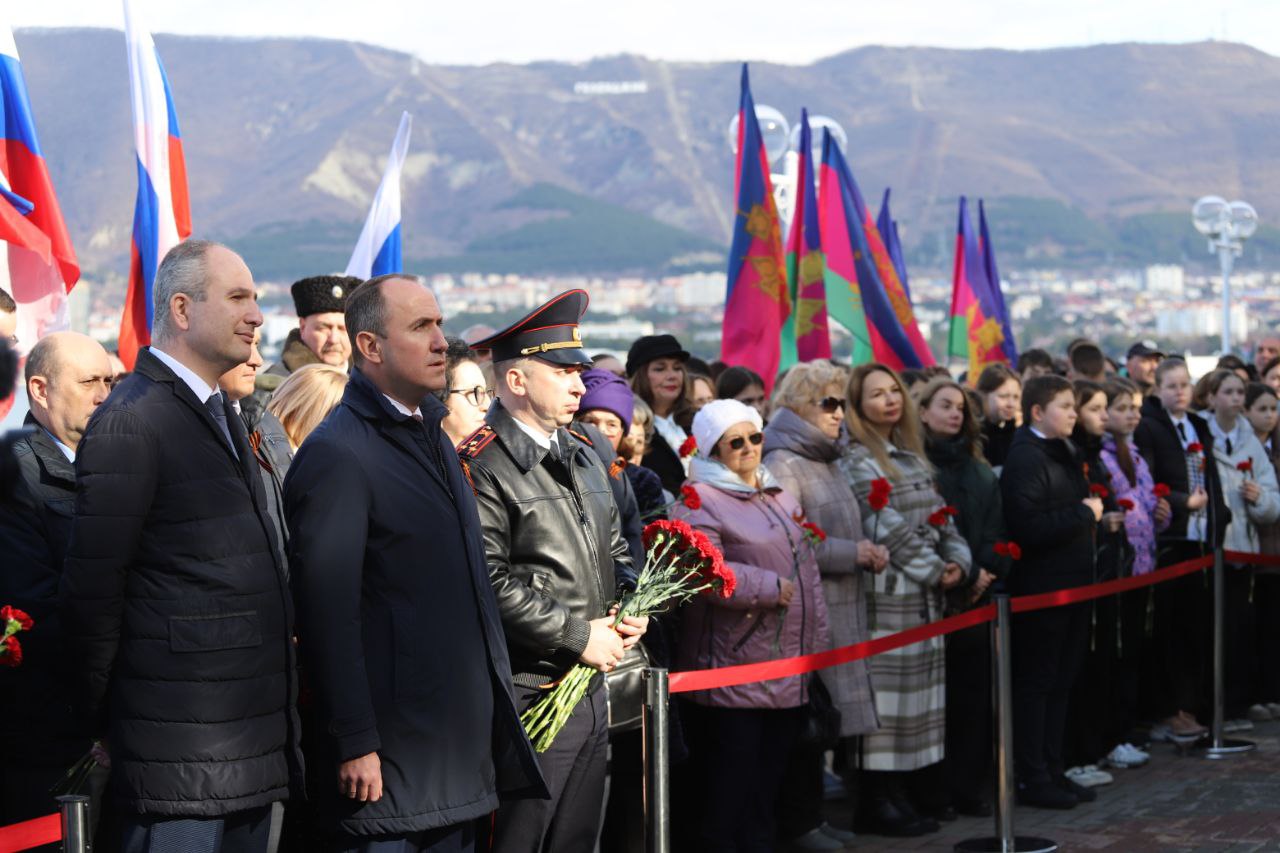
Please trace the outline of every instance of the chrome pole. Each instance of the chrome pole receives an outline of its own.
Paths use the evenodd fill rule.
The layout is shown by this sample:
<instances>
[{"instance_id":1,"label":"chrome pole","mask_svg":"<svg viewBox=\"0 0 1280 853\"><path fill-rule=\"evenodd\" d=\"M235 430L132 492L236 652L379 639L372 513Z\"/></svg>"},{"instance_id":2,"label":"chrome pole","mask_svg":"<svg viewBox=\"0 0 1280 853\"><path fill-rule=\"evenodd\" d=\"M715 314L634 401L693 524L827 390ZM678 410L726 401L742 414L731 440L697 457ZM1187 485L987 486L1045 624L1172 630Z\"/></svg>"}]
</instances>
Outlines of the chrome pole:
<instances>
[{"instance_id":1,"label":"chrome pole","mask_svg":"<svg viewBox=\"0 0 1280 853\"><path fill-rule=\"evenodd\" d=\"M57 797L60 806L62 839L62 850L66 853L88 853L91 849L89 814L90 797L83 795L65 795Z\"/></svg>"},{"instance_id":2,"label":"chrome pole","mask_svg":"<svg viewBox=\"0 0 1280 853\"><path fill-rule=\"evenodd\" d=\"M670 853L669 812L670 795L669 754L669 671L664 668L650 667L645 672L646 690L642 721L643 726L645 782L644 788L645 832L645 848L648 853Z\"/></svg>"},{"instance_id":3,"label":"chrome pole","mask_svg":"<svg viewBox=\"0 0 1280 853\"><path fill-rule=\"evenodd\" d=\"M1213 593L1213 712L1209 742L1204 748L1204 758L1217 759L1251 751L1256 748L1256 744L1246 740L1224 738L1225 706L1225 585L1226 570L1223 546L1219 545L1214 551L1212 587Z\"/></svg>"}]
</instances>

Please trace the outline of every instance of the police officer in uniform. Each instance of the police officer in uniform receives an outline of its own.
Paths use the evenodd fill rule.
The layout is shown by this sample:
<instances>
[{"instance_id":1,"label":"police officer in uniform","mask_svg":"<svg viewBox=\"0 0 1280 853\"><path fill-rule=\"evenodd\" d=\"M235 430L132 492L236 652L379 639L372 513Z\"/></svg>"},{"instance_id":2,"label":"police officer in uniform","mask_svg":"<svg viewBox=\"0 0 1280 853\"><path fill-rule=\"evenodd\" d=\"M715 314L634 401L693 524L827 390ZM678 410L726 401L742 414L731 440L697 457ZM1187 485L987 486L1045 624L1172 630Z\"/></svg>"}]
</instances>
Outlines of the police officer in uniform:
<instances>
[{"instance_id":1,"label":"police officer in uniform","mask_svg":"<svg viewBox=\"0 0 1280 853\"><path fill-rule=\"evenodd\" d=\"M615 630L608 612L633 569L605 466L586 440L568 431L585 390L579 374L592 365L579 337L578 323L589 302L584 290L563 292L515 324L471 345L493 351L497 397L482 428L458 448L476 494L489 570L510 652L517 702L523 713L579 661L607 673L646 631L646 618L629 618ZM552 798L503 803L496 815L492 850L502 853L591 853L599 830L608 745L607 712L603 676L597 677L552 745L538 757Z\"/></svg>"}]
</instances>

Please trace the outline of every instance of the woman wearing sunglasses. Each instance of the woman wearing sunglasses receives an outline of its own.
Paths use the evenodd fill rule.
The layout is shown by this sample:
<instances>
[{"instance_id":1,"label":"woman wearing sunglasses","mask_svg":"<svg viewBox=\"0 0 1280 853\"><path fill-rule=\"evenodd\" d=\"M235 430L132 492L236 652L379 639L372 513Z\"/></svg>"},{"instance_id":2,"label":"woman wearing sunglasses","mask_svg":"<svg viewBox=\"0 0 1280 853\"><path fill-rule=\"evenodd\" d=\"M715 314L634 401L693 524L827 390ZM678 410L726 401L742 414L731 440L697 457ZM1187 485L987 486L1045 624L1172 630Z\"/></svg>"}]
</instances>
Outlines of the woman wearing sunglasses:
<instances>
[{"instance_id":1,"label":"woman wearing sunglasses","mask_svg":"<svg viewBox=\"0 0 1280 853\"><path fill-rule=\"evenodd\" d=\"M699 596L683 609L677 670L731 666L811 653L826 648L828 627L815 550L802 526L803 514L797 501L781 488L761 462L763 446L762 420L756 409L735 400L715 400L701 409L692 422L698 452L691 464L689 492L671 514L692 524L720 548L736 576L736 587L730 599ZM692 759L690 789L700 791L693 850L757 850L775 838L775 807L781 781L799 732L810 681L805 675L693 693L681 711Z\"/></svg>"},{"instance_id":2,"label":"woman wearing sunglasses","mask_svg":"<svg viewBox=\"0 0 1280 853\"><path fill-rule=\"evenodd\" d=\"M792 366L774 393L774 414L765 431L765 461L785 491L799 500L808 521L817 524L828 537L815 547L831 629L830 646L840 647L868 640L865 572L882 572L890 559L887 549L872 542L863 531L859 508L837 463L842 452L844 419L844 370L826 361L813 361ZM796 849L825 849L823 836L844 844L852 840L852 834L822 823L823 757L819 749L796 750L783 791L780 812L780 836ZM866 660L857 661L822 671L821 677L841 715L840 735L847 760L846 791L855 796L858 737L879 728Z\"/></svg>"},{"instance_id":3,"label":"woman wearing sunglasses","mask_svg":"<svg viewBox=\"0 0 1280 853\"><path fill-rule=\"evenodd\" d=\"M485 423L485 416L494 398L494 392L468 345L461 338L449 337L446 355L446 385L440 397L449 411L442 421L442 428L456 448Z\"/></svg>"},{"instance_id":4,"label":"woman wearing sunglasses","mask_svg":"<svg viewBox=\"0 0 1280 853\"><path fill-rule=\"evenodd\" d=\"M855 444L839 463L859 502L864 533L891 552L888 570L872 577L867 614L873 639L916 627L941 617L944 591L964 581L970 568L970 552L934 486L934 471L925 456L920 420L900 378L887 366L872 363L855 367L847 388L849 433ZM864 797L859 816L862 829L877 834L912 837L939 829L935 816L945 819L954 815L928 796L944 755L945 713L945 650L941 636L873 657L869 664L881 729L863 738L862 758ZM892 489L884 496L886 482Z\"/></svg>"}]
</instances>

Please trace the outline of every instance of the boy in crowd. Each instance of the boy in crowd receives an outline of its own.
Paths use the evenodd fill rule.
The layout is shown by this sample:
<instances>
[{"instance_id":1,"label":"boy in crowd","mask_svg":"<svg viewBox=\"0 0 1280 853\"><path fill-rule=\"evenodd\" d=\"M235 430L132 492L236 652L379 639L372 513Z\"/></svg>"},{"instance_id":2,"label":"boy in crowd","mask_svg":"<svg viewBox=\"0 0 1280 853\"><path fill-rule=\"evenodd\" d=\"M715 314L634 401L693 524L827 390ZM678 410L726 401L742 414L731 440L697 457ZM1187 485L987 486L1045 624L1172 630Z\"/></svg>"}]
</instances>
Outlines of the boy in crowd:
<instances>
[{"instance_id":1,"label":"boy in crowd","mask_svg":"<svg viewBox=\"0 0 1280 853\"><path fill-rule=\"evenodd\" d=\"M1026 382L1022 398L1024 425L1015 436L1000 479L1006 524L1011 539L1021 545L1023 554L1008 583L1013 595L1043 593L1091 583L1094 533L1103 511L1101 498L1091 496L1081 458L1069 439L1077 419L1072 385L1060 376L1039 376ZM1066 810L1097 795L1065 777L1062 754L1069 694L1087 649L1090 610L1083 603L1020 614L1013 619L1013 680L1014 750L1018 800L1021 804Z\"/></svg>"}]
</instances>

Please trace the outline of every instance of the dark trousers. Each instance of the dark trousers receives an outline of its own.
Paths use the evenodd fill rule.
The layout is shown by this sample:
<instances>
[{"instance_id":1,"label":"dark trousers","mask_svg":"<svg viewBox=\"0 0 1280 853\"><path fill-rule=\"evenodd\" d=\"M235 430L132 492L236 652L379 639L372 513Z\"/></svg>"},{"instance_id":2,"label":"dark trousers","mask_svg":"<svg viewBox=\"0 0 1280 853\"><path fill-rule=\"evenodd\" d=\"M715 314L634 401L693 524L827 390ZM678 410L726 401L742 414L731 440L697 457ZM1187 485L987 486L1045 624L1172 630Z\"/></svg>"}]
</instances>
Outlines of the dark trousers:
<instances>
[{"instance_id":1,"label":"dark trousers","mask_svg":"<svg viewBox=\"0 0 1280 853\"><path fill-rule=\"evenodd\" d=\"M1257 573L1254 579L1254 609L1256 625L1256 641L1253 654L1258 664L1254 695L1256 701L1267 703L1280 703L1280 574Z\"/></svg>"},{"instance_id":2,"label":"dark trousers","mask_svg":"<svg viewBox=\"0 0 1280 853\"><path fill-rule=\"evenodd\" d=\"M1253 573L1249 568L1229 565L1225 565L1224 591L1224 714L1226 719L1244 719L1252 702L1253 672L1255 664L1252 654L1254 647L1254 612L1250 597L1252 589Z\"/></svg>"},{"instance_id":3,"label":"dark trousers","mask_svg":"<svg viewBox=\"0 0 1280 853\"><path fill-rule=\"evenodd\" d=\"M643 733L639 730L613 734L610 739L610 749L608 798L599 846L600 853L643 853L645 828L643 807L644 791Z\"/></svg>"},{"instance_id":4,"label":"dark trousers","mask_svg":"<svg viewBox=\"0 0 1280 853\"><path fill-rule=\"evenodd\" d=\"M496 813L491 850L497 853L590 853L594 850L601 823L608 745L608 716L605 691L597 678L597 686L574 709L567 723L547 751L539 754L539 763L551 796L548 800L534 799L518 800L503 804ZM544 694L536 689L517 687L517 702L521 714Z\"/></svg>"},{"instance_id":5,"label":"dark trousers","mask_svg":"<svg viewBox=\"0 0 1280 853\"><path fill-rule=\"evenodd\" d=\"M1211 659L1210 617L1212 612L1211 589L1207 572L1196 573L1156 585L1154 595L1155 640L1163 673L1159 716L1169 716L1182 710L1202 718L1207 708L1208 665ZM1200 556L1201 546L1196 543L1185 543L1168 549L1167 556L1163 553L1160 565L1165 566Z\"/></svg>"},{"instance_id":6,"label":"dark trousers","mask_svg":"<svg viewBox=\"0 0 1280 853\"><path fill-rule=\"evenodd\" d=\"M162 818L130 815L123 819L123 853L275 853L278 843L283 812L282 803L270 805L229 814L218 818Z\"/></svg>"},{"instance_id":7,"label":"dark trousers","mask_svg":"<svg viewBox=\"0 0 1280 853\"><path fill-rule=\"evenodd\" d=\"M1063 772L1063 739L1071 692L1088 646L1089 610L1087 605L1076 604L1014 615L1011 627L1015 771L1020 784L1045 784Z\"/></svg>"},{"instance_id":8,"label":"dark trousers","mask_svg":"<svg viewBox=\"0 0 1280 853\"><path fill-rule=\"evenodd\" d=\"M981 624L946 636L946 684L945 691L946 711L945 756L943 764L944 784L949 799L954 802L989 798L993 754L993 724L990 628Z\"/></svg>"},{"instance_id":9,"label":"dark trousers","mask_svg":"<svg viewBox=\"0 0 1280 853\"><path fill-rule=\"evenodd\" d=\"M473 853L476 849L476 828L473 821L464 824L395 835L366 837L342 834L335 840L331 849L332 853Z\"/></svg>"},{"instance_id":10,"label":"dark trousers","mask_svg":"<svg viewBox=\"0 0 1280 853\"><path fill-rule=\"evenodd\" d=\"M802 712L801 708L781 710L710 708L688 704L684 721L696 779L695 788L700 794L692 839L682 839L678 849L711 853L737 853L775 851L775 814L779 788L799 731Z\"/></svg>"},{"instance_id":11,"label":"dark trousers","mask_svg":"<svg viewBox=\"0 0 1280 853\"><path fill-rule=\"evenodd\" d=\"M780 785L777 810L778 836L784 840L797 838L820 826L823 822L822 809L824 798L823 774L824 762L824 751L816 748L797 745L792 751L786 766Z\"/></svg>"}]
</instances>

